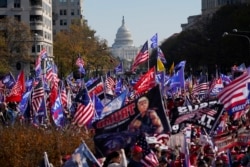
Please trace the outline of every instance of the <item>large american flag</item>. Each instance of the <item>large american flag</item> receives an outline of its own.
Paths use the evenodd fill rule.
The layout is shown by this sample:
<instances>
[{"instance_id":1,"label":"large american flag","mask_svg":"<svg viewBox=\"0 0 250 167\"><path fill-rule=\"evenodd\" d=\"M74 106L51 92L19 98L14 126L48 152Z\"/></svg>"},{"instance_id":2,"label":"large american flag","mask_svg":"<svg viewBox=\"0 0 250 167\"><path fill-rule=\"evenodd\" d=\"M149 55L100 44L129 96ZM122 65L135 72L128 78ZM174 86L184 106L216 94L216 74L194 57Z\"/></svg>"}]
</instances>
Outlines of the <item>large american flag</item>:
<instances>
[{"instance_id":1,"label":"large american flag","mask_svg":"<svg viewBox=\"0 0 250 167\"><path fill-rule=\"evenodd\" d=\"M78 103L77 109L75 115L74 114L73 124L78 125L76 126L81 127L85 125L91 121L95 113L95 109L92 101L89 97L88 92L86 88L84 88L84 89L80 91L76 98L76 100Z\"/></svg>"},{"instance_id":2,"label":"large american flag","mask_svg":"<svg viewBox=\"0 0 250 167\"><path fill-rule=\"evenodd\" d=\"M246 105L246 102L249 97L248 98L249 94L250 81L249 68L248 71L243 73L243 74L234 80L228 85L218 94L218 98L221 103L224 104L224 108L228 111L232 110L232 108L236 107L236 109L235 110L230 112L232 114L238 111L242 111L242 107L238 107L238 110L237 107L238 106Z\"/></svg>"},{"instance_id":3,"label":"large american flag","mask_svg":"<svg viewBox=\"0 0 250 167\"><path fill-rule=\"evenodd\" d=\"M141 134L138 138L137 145L141 147L143 150L143 158L141 160L141 164L142 162L145 167L154 167L159 165L159 162L157 157L155 153L151 150L149 145L148 144L146 140L146 138L144 134Z\"/></svg>"},{"instance_id":4,"label":"large american flag","mask_svg":"<svg viewBox=\"0 0 250 167\"><path fill-rule=\"evenodd\" d=\"M44 96L44 90L42 80L40 80L33 90L32 97L32 104L33 112L35 112L36 113L39 109L43 100Z\"/></svg>"},{"instance_id":5,"label":"large american flag","mask_svg":"<svg viewBox=\"0 0 250 167\"><path fill-rule=\"evenodd\" d=\"M149 58L148 43L148 41L146 41L140 51L135 58L134 62L132 66L132 71L135 71L136 67L142 63L148 60Z\"/></svg>"}]
</instances>

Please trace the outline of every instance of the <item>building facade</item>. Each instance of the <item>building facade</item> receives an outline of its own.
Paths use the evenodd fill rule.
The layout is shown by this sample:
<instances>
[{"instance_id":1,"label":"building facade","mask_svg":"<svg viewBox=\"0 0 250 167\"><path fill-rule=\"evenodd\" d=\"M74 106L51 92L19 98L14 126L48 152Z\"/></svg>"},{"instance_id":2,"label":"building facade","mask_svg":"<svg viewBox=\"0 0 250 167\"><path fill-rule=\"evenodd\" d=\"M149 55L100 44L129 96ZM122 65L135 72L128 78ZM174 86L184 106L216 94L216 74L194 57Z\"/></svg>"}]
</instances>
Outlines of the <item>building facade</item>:
<instances>
[{"instance_id":1,"label":"building facade","mask_svg":"<svg viewBox=\"0 0 250 167\"><path fill-rule=\"evenodd\" d=\"M53 47L52 14L52 0L1 0L0 3L0 18L4 18L11 17L16 19L24 23L28 26L29 26L32 34L34 36L33 41L23 41L26 42L32 42L33 44L30 54L31 57L35 58L40 51L44 48L46 49L49 56L53 57ZM27 63L25 67L27 72L27 69L28 71Z\"/></svg>"},{"instance_id":2,"label":"building facade","mask_svg":"<svg viewBox=\"0 0 250 167\"><path fill-rule=\"evenodd\" d=\"M208 14L213 13L221 7L226 5L235 4L240 4L249 3L250 1L250 0L202 0L201 6L202 14L205 15L203 14Z\"/></svg>"},{"instance_id":3,"label":"building facade","mask_svg":"<svg viewBox=\"0 0 250 167\"><path fill-rule=\"evenodd\" d=\"M65 31L69 30L70 25L75 21L84 21L83 12L83 0L53 0L53 33L54 35L59 32L61 31Z\"/></svg>"},{"instance_id":4,"label":"building facade","mask_svg":"<svg viewBox=\"0 0 250 167\"><path fill-rule=\"evenodd\" d=\"M125 20L123 15L122 21L122 25L118 28L116 35L116 37L112 46L110 49L113 56L118 58L122 61L124 62L124 66L125 70L130 68L131 63L134 59L136 55L137 55L140 48L133 45L133 41L132 36L130 32L127 28L125 24Z\"/></svg>"},{"instance_id":5,"label":"building facade","mask_svg":"<svg viewBox=\"0 0 250 167\"><path fill-rule=\"evenodd\" d=\"M182 30L190 29L194 28L198 28L196 26L196 22L202 20L211 18L216 11L222 7L226 5L241 4L249 4L250 2L250 0L201 0L201 14L199 15L189 16L187 20L188 22L184 24L181 24Z\"/></svg>"}]
</instances>

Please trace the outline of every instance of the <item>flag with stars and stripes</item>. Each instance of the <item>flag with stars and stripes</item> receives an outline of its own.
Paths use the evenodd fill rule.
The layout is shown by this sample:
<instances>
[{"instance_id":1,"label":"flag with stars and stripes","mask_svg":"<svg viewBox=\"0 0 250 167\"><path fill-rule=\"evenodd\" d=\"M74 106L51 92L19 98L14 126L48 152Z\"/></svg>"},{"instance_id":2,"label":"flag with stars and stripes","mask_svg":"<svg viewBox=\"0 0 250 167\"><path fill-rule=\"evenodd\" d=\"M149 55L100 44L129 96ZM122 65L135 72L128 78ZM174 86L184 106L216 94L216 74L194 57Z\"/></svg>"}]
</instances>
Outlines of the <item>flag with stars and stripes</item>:
<instances>
[{"instance_id":1,"label":"flag with stars and stripes","mask_svg":"<svg viewBox=\"0 0 250 167\"><path fill-rule=\"evenodd\" d=\"M159 165L158 159L156 155L153 151L148 144L146 140L146 138L144 134L142 134L138 136L138 139L136 144L142 148L143 150L143 158L141 160L141 164L142 162L145 167L159 166L157 165Z\"/></svg>"},{"instance_id":2,"label":"flag with stars and stripes","mask_svg":"<svg viewBox=\"0 0 250 167\"><path fill-rule=\"evenodd\" d=\"M32 104L33 112L35 112L36 113L39 109L44 98L44 90L42 80L41 81L40 79L38 83L33 90L32 95Z\"/></svg>"},{"instance_id":3,"label":"flag with stars and stripes","mask_svg":"<svg viewBox=\"0 0 250 167\"><path fill-rule=\"evenodd\" d=\"M146 41L140 51L137 55L134 60L134 63L133 63L131 71L135 71L136 68L141 64L145 62L149 59L148 43L148 41Z\"/></svg>"},{"instance_id":4,"label":"flag with stars and stripes","mask_svg":"<svg viewBox=\"0 0 250 167\"><path fill-rule=\"evenodd\" d=\"M95 112L95 109L92 101L89 96L88 92L86 88L83 88L76 97L76 102L78 102L78 104L75 115L74 114L73 124L78 125L76 126L81 127L87 124L91 121L94 116Z\"/></svg>"}]
</instances>

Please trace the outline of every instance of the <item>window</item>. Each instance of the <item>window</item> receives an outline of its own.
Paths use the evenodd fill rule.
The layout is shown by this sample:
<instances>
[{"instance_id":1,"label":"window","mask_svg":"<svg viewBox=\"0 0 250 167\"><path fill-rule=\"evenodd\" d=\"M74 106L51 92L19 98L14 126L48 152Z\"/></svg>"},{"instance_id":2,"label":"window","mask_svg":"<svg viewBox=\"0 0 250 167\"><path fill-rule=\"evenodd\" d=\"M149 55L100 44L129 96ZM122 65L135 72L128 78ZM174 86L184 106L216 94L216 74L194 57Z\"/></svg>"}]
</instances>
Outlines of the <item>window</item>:
<instances>
[{"instance_id":1,"label":"window","mask_svg":"<svg viewBox=\"0 0 250 167\"><path fill-rule=\"evenodd\" d=\"M65 9L61 9L60 11L60 15L67 15L67 10Z\"/></svg>"},{"instance_id":2,"label":"window","mask_svg":"<svg viewBox=\"0 0 250 167\"><path fill-rule=\"evenodd\" d=\"M71 14L73 17L74 13L74 9L71 9Z\"/></svg>"},{"instance_id":3,"label":"window","mask_svg":"<svg viewBox=\"0 0 250 167\"><path fill-rule=\"evenodd\" d=\"M7 17L6 15L0 15L0 19L3 19Z\"/></svg>"},{"instance_id":4,"label":"window","mask_svg":"<svg viewBox=\"0 0 250 167\"><path fill-rule=\"evenodd\" d=\"M15 20L20 21L21 21L21 15L14 15Z\"/></svg>"},{"instance_id":5,"label":"window","mask_svg":"<svg viewBox=\"0 0 250 167\"><path fill-rule=\"evenodd\" d=\"M66 0L59 0L60 3L66 3L68 1Z\"/></svg>"},{"instance_id":6,"label":"window","mask_svg":"<svg viewBox=\"0 0 250 167\"><path fill-rule=\"evenodd\" d=\"M61 21L60 19L60 25L67 25L67 20L66 19L62 19Z\"/></svg>"},{"instance_id":7,"label":"window","mask_svg":"<svg viewBox=\"0 0 250 167\"><path fill-rule=\"evenodd\" d=\"M21 6L21 1L19 0L14 0L14 8L20 8Z\"/></svg>"},{"instance_id":8,"label":"window","mask_svg":"<svg viewBox=\"0 0 250 167\"><path fill-rule=\"evenodd\" d=\"M0 8L7 8L7 0L0 0Z\"/></svg>"}]
</instances>

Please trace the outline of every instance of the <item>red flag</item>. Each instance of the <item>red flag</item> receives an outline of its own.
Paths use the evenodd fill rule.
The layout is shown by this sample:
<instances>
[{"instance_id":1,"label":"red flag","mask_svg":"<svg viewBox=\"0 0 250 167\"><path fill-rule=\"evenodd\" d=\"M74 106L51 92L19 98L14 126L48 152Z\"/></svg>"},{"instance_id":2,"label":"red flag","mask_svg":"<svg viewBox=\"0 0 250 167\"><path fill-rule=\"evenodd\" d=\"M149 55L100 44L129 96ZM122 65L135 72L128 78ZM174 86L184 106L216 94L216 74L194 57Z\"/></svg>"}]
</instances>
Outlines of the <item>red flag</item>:
<instances>
[{"instance_id":1,"label":"red flag","mask_svg":"<svg viewBox=\"0 0 250 167\"><path fill-rule=\"evenodd\" d=\"M49 105L50 103L50 108L53 104L54 105L55 102L58 95L58 87L57 83L56 83L52 85L50 97L49 99L50 101Z\"/></svg>"},{"instance_id":2,"label":"red flag","mask_svg":"<svg viewBox=\"0 0 250 167\"><path fill-rule=\"evenodd\" d=\"M10 94L9 94L7 98L6 96L6 102L20 102L22 98L22 95L25 91L25 80L24 71L20 71L22 72L20 73L18 79L16 83L11 90Z\"/></svg>"},{"instance_id":3,"label":"red flag","mask_svg":"<svg viewBox=\"0 0 250 167\"><path fill-rule=\"evenodd\" d=\"M154 67L150 69L146 74L142 76L136 84L135 83L134 89L136 92L137 93L141 93L146 91L155 86L155 69Z\"/></svg>"}]
</instances>

